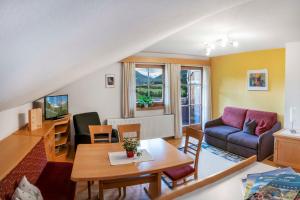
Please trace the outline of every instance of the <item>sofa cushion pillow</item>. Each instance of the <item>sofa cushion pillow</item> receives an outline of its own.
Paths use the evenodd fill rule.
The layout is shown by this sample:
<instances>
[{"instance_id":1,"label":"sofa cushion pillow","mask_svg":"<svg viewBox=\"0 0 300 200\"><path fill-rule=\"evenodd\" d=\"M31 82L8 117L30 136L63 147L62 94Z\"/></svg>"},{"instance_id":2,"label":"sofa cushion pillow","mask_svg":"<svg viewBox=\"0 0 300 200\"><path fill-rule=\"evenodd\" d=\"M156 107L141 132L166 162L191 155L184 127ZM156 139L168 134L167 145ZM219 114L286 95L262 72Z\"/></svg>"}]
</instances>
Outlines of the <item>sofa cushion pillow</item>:
<instances>
[{"instance_id":1,"label":"sofa cushion pillow","mask_svg":"<svg viewBox=\"0 0 300 200\"><path fill-rule=\"evenodd\" d=\"M39 189L28 181L26 177L27 176L23 176L23 177L20 182L18 187L23 191L29 193L34 196L36 200L43 200L43 198Z\"/></svg>"},{"instance_id":2,"label":"sofa cushion pillow","mask_svg":"<svg viewBox=\"0 0 300 200\"><path fill-rule=\"evenodd\" d=\"M238 108L232 107L225 107L224 112L222 116L222 120L224 124L230 126L241 129L243 128L243 125L244 123L247 110L247 109Z\"/></svg>"},{"instance_id":3,"label":"sofa cushion pillow","mask_svg":"<svg viewBox=\"0 0 300 200\"><path fill-rule=\"evenodd\" d=\"M245 121L243 128L243 132L254 135L255 134L255 130L257 126L257 124L255 120L251 120L249 119Z\"/></svg>"},{"instance_id":4,"label":"sofa cushion pillow","mask_svg":"<svg viewBox=\"0 0 300 200\"><path fill-rule=\"evenodd\" d=\"M271 112L260 111L252 110L248 110L246 116L246 120L250 119L251 120L255 120L257 124L257 126L255 130L255 134L259 136L260 135L265 132L269 130L276 124L277 120L277 113Z\"/></svg>"},{"instance_id":5,"label":"sofa cushion pillow","mask_svg":"<svg viewBox=\"0 0 300 200\"><path fill-rule=\"evenodd\" d=\"M17 187L11 199L14 200L36 200L36 198L31 194L27 192L23 191L18 187Z\"/></svg>"}]
</instances>

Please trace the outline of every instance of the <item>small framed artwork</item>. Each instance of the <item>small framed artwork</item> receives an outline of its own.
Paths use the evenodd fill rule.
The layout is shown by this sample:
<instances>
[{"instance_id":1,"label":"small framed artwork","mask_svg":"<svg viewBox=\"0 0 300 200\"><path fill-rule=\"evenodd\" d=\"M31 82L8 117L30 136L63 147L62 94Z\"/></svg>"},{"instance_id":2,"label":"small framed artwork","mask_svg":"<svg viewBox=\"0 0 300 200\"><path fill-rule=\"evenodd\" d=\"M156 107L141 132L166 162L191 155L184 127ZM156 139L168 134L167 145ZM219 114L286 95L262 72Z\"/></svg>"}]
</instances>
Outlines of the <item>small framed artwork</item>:
<instances>
[{"instance_id":1,"label":"small framed artwork","mask_svg":"<svg viewBox=\"0 0 300 200\"><path fill-rule=\"evenodd\" d=\"M106 88L114 88L115 86L115 75L113 74L106 74L105 77L105 82Z\"/></svg>"},{"instance_id":2,"label":"small framed artwork","mask_svg":"<svg viewBox=\"0 0 300 200\"><path fill-rule=\"evenodd\" d=\"M267 91L268 89L268 70L266 69L263 69L259 70L248 70L247 75L247 79L248 90L253 91Z\"/></svg>"}]
</instances>

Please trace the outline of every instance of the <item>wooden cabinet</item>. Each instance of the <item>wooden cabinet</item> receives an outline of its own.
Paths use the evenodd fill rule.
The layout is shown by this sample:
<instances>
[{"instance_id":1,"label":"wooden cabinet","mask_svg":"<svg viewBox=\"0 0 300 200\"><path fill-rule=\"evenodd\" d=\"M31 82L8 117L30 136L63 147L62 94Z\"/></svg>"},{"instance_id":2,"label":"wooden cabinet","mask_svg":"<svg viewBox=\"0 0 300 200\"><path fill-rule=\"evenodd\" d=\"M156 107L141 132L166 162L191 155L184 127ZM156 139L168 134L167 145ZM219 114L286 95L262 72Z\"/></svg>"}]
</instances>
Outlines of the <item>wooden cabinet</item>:
<instances>
[{"instance_id":1,"label":"wooden cabinet","mask_svg":"<svg viewBox=\"0 0 300 200\"><path fill-rule=\"evenodd\" d=\"M297 169L300 169L300 153L299 155L300 149L300 134L294 134L290 133L286 130L281 130L275 133L274 134L275 139L274 148L274 162L277 164L285 166L290 166Z\"/></svg>"},{"instance_id":2,"label":"wooden cabinet","mask_svg":"<svg viewBox=\"0 0 300 200\"><path fill-rule=\"evenodd\" d=\"M55 140L54 142L54 130L51 128L43 137L45 146L45 150L46 152L47 158L49 161L53 161L55 159L54 152L55 154L54 144Z\"/></svg>"},{"instance_id":3,"label":"wooden cabinet","mask_svg":"<svg viewBox=\"0 0 300 200\"><path fill-rule=\"evenodd\" d=\"M63 118L58 120L47 120L43 122L42 127L42 128L31 131L26 127L23 128L14 133L17 135L24 135L31 136L42 137L44 141L46 154L48 161L65 161L69 151L70 141L70 115L68 115Z\"/></svg>"},{"instance_id":4,"label":"wooden cabinet","mask_svg":"<svg viewBox=\"0 0 300 200\"><path fill-rule=\"evenodd\" d=\"M55 121L54 129L55 139L55 160L58 161L65 161L68 155L70 144L70 136L69 138L70 132L70 117L68 117L58 120Z\"/></svg>"}]
</instances>

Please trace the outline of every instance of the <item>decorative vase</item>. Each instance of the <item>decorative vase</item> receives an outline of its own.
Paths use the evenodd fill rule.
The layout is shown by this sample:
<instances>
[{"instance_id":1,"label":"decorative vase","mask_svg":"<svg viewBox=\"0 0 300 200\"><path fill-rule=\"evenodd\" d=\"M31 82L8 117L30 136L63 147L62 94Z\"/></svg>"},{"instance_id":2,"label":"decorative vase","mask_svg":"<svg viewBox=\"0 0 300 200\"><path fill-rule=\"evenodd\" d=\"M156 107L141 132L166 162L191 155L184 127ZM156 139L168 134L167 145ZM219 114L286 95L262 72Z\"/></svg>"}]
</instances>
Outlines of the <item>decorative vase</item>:
<instances>
[{"instance_id":1,"label":"decorative vase","mask_svg":"<svg viewBox=\"0 0 300 200\"><path fill-rule=\"evenodd\" d=\"M126 151L128 159L129 158L135 157L134 156L134 151Z\"/></svg>"}]
</instances>

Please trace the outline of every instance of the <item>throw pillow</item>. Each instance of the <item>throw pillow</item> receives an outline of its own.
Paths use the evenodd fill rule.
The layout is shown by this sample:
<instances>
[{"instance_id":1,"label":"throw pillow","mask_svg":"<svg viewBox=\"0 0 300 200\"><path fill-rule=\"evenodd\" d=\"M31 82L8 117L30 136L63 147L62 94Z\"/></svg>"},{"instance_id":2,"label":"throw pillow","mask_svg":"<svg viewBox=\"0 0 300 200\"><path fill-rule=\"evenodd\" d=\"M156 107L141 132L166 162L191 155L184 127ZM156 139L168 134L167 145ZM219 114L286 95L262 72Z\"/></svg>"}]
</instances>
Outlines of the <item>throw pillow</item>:
<instances>
[{"instance_id":1,"label":"throw pillow","mask_svg":"<svg viewBox=\"0 0 300 200\"><path fill-rule=\"evenodd\" d=\"M39 189L28 181L26 177L27 176L23 176L23 177L20 182L18 187L23 191L29 193L34 196L36 200L43 200L43 198Z\"/></svg>"},{"instance_id":2,"label":"throw pillow","mask_svg":"<svg viewBox=\"0 0 300 200\"><path fill-rule=\"evenodd\" d=\"M249 120L245 121L243 128L243 132L253 135L255 134L255 130L257 126L257 124L255 120L253 120L247 119Z\"/></svg>"},{"instance_id":3,"label":"throw pillow","mask_svg":"<svg viewBox=\"0 0 300 200\"><path fill-rule=\"evenodd\" d=\"M17 187L11 199L14 200L36 200L36 198L31 194L27 192L23 191L18 187Z\"/></svg>"}]
</instances>

